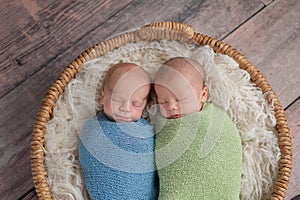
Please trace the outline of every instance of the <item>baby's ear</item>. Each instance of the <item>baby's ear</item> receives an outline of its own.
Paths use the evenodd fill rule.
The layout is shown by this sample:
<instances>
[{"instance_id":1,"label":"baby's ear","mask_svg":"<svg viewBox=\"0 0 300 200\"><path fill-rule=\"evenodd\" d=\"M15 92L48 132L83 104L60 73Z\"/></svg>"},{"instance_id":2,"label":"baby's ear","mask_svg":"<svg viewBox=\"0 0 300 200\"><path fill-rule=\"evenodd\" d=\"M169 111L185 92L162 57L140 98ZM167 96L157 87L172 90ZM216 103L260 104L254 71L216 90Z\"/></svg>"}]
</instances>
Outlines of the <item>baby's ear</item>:
<instances>
[{"instance_id":1,"label":"baby's ear","mask_svg":"<svg viewBox=\"0 0 300 200\"><path fill-rule=\"evenodd\" d=\"M199 94L201 95L200 98L201 103L205 103L207 101L208 97L208 89L205 85L202 89L201 93Z\"/></svg>"},{"instance_id":2,"label":"baby's ear","mask_svg":"<svg viewBox=\"0 0 300 200\"><path fill-rule=\"evenodd\" d=\"M102 86L101 90L100 103L102 106L104 103L104 89Z\"/></svg>"}]
</instances>

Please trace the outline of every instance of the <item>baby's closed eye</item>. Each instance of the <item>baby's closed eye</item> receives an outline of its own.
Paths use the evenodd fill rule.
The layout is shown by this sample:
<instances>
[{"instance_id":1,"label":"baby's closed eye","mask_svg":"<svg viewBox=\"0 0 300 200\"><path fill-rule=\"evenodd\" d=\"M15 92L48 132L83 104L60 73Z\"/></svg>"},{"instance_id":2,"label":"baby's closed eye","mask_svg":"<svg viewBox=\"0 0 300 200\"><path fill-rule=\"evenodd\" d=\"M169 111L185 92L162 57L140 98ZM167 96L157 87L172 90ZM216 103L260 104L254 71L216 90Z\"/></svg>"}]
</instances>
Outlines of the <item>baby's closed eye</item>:
<instances>
[{"instance_id":1,"label":"baby's closed eye","mask_svg":"<svg viewBox=\"0 0 300 200\"><path fill-rule=\"evenodd\" d=\"M122 102L123 100L119 98L111 98L112 101L117 102Z\"/></svg>"},{"instance_id":2,"label":"baby's closed eye","mask_svg":"<svg viewBox=\"0 0 300 200\"><path fill-rule=\"evenodd\" d=\"M133 104L133 106L138 107L143 107L144 106L144 102L140 101L134 101Z\"/></svg>"},{"instance_id":3,"label":"baby's closed eye","mask_svg":"<svg viewBox=\"0 0 300 200\"><path fill-rule=\"evenodd\" d=\"M158 104L162 104L161 105L168 103L167 102L166 100L158 99Z\"/></svg>"},{"instance_id":4,"label":"baby's closed eye","mask_svg":"<svg viewBox=\"0 0 300 200\"><path fill-rule=\"evenodd\" d=\"M189 99L187 98L183 98L181 99L177 99L178 102L185 102Z\"/></svg>"}]
</instances>

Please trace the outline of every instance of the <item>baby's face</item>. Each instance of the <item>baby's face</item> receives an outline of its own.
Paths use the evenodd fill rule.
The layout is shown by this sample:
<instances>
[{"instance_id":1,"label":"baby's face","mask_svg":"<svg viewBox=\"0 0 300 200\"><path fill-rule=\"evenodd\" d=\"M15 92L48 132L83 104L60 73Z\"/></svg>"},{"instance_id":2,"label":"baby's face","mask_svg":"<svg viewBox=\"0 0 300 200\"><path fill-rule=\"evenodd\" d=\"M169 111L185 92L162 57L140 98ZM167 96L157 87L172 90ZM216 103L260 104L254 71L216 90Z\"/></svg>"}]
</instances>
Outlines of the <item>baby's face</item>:
<instances>
[{"instance_id":1,"label":"baby's face","mask_svg":"<svg viewBox=\"0 0 300 200\"><path fill-rule=\"evenodd\" d=\"M103 108L106 114L110 118L118 122L127 122L136 121L141 118L141 116L147 102L147 99L149 91L149 86L143 86L139 88L138 88L134 91L121 91L115 92L109 91L104 95Z\"/></svg>"},{"instance_id":2,"label":"baby's face","mask_svg":"<svg viewBox=\"0 0 300 200\"><path fill-rule=\"evenodd\" d=\"M206 100L208 91L207 88L202 85L202 81L196 81L188 79L184 74L177 72L173 70L168 70L168 78L161 78L154 83L155 91L157 95L157 99L160 109L160 111L163 117L173 119L182 117L187 114L200 111L202 108L203 104Z\"/></svg>"},{"instance_id":3,"label":"baby's face","mask_svg":"<svg viewBox=\"0 0 300 200\"><path fill-rule=\"evenodd\" d=\"M192 85L185 81L181 81L177 79L172 80L164 83L155 84L155 91L157 95L157 98L161 113L163 117L171 119L180 118L186 115L191 113L201 111L203 104L206 100L207 96L207 88L199 85L199 87L192 86Z\"/></svg>"},{"instance_id":4,"label":"baby's face","mask_svg":"<svg viewBox=\"0 0 300 200\"><path fill-rule=\"evenodd\" d=\"M188 58L180 57L175 57L164 63L164 64L158 71L155 78L155 91L157 95L157 99L160 106L160 111L164 118L178 118L182 117L187 114L200 111L202 108L203 104L207 99L208 89L204 85L204 73L200 64L193 60Z\"/></svg>"},{"instance_id":5,"label":"baby's face","mask_svg":"<svg viewBox=\"0 0 300 200\"><path fill-rule=\"evenodd\" d=\"M123 77L119 80L110 84L111 87L105 87L103 91L101 102L103 105L103 109L106 115L111 119L117 122L130 122L139 120L146 105L148 96L150 89L150 85L149 80L144 80L140 78L129 75Z\"/></svg>"}]
</instances>

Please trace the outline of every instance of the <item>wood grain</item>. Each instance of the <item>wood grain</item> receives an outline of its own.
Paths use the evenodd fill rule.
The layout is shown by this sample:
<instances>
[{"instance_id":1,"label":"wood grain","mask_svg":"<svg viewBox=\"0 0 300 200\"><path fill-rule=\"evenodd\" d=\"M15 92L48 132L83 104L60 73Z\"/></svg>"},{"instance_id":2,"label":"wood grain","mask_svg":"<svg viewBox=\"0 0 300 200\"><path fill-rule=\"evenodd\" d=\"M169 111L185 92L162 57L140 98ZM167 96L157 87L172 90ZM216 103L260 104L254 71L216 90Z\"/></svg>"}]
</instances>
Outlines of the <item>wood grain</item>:
<instances>
[{"instance_id":1,"label":"wood grain","mask_svg":"<svg viewBox=\"0 0 300 200\"><path fill-rule=\"evenodd\" d=\"M222 39L232 31L237 28L246 21L262 9L264 6L261 1L257 0L231 1L233 0L218 0L216 1L208 1L204 2L201 6L193 6L188 12L193 12L189 16L184 22L192 25L196 31L210 36L218 39Z\"/></svg>"},{"instance_id":2,"label":"wood grain","mask_svg":"<svg viewBox=\"0 0 300 200\"><path fill-rule=\"evenodd\" d=\"M292 173L289 185L287 192L286 199L288 200L299 194L300 194L300 164L300 98L298 98L298 100L291 105L285 112L289 125L292 139L293 164L292 165Z\"/></svg>"},{"instance_id":3,"label":"wood grain","mask_svg":"<svg viewBox=\"0 0 300 200\"><path fill-rule=\"evenodd\" d=\"M0 49L0 80L4 85L0 90L0 98L39 70L47 63L67 49L88 33L92 31L98 26L101 33L108 37L111 31L102 29L100 25L116 12L126 6L131 0L122 1L122 3L115 3L118 1L88 1L88 4L81 0L74 3L70 1L54 1L50 5L48 1L37 4L29 5L28 0L18 1L14 0L9 2L5 1L2 7L10 6L13 13L6 13L7 9L0 10L0 16L3 15L7 20L1 22L7 31L1 32ZM159 21L172 21L187 22L193 24L196 29L206 31L205 33L215 37L222 37L256 12L264 5L258 0L233 1L229 0L205 1L203 0L196 3L192 0L186 1L167 1L159 2L153 1L135 1L127 8L120 12L106 24L106 28L115 28L114 33L118 33L142 26L148 23ZM215 10L218 10L218 15L215 14ZM93 32L99 35L99 31ZM101 41L95 40L94 43ZM86 44L83 49L88 47ZM19 15L12 14L19 13Z\"/></svg>"},{"instance_id":4,"label":"wood grain","mask_svg":"<svg viewBox=\"0 0 300 200\"><path fill-rule=\"evenodd\" d=\"M39 23L33 22L34 26L25 25L25 30L31 34L32 40L22 39L25 36L19 32L13 33L6 35L0 40L1 48L0 61L0 78L1 84L0 91L5 92L15 85L21 83L20 87L16 87L13 91L8 93L0 99L0 138L0 175L1 179L0 192L0 199L17 199L21 196L33 186L31 174L30 155L30 147L31 133L35 117L43 97L50 85L56 78L62 69L66 66L87 47L81 43L80 51L70 54L73 48L67 53L63 53L65 57L61 57L61 53L72 46L77 40L81 38L97 25L113 15L130 1L123 1L124 4L110 5L115 3L111 1L102 2L94 1L102 5L89 5L82 2L71 3L64 0L61 4L55 3L47 6L45 11L40 14ZM49 11L54 17L53 29L49 28L48 32L41 31L41 27L30 29L26 27L34 27L45 23L51 15L46 11ZM101 13L101 17L93 18L93 12ZM14 12L13 8L21 6L19 3L15 2L11 11ZM83 3L87 9L81 9ZM15 60L18 56L23 59ZM30 13L35 12L39 13L36 9ZM66 18L61 15L65 12ZM35 70L39 70L37 75ZM85 15L88 13L86 17L80 15ZM55 62L51 62L54 58ZM40 69L46 65L47 67Z\"/></svg>"},{"instance_id":5,"label":"wood grain","mask_svg":"<svg viewBox=\"0 0 300 200\"><path fill-rule=\"evenodd\" d=\"M248 58L254 65L258 67L267 78L272 87L278 95L279 99L284 107L288 106L291 103L300 95L300 72L299 61L300 50L299 46L300 42L300 35L299 33L300 25L299 21L300 17L300 1L294 0L284 1L286 0L276 0L244 24L238 29L227 37L224 41L236 48Z\"/></svg>"},{"instance_id":6,"label":"wood grain","mask_svg":"<svg viewBox=\"0 0 300 200\"><path fill-rule=\"evenodd\" d=\"M31 190L22 197L20 198L23 200L38 200L38 197L36 193L35 188L32 188Z\"/></svg>"},{"instance_id":7,"label":"wood grain","mask_svg":"<svg viewBox=\"0 0 300 200\"><path fill-rule=\"evenodd\" d=\"M52 78L56 77L55 71L50 69L47 74L41 74L33 80L24 82L28 87L18 87L10 93L3 97L0 101L0 112L2 113L0 117L0 137L1 161L0 172L1 182L6 183L0 185L0 199L17 199L34 186L33 185L31 174L30 151L30 146L31 134L35 117L44 94L50 84L43 82L44 77L50 78L52 73Z\"/></svg>"},{"instance_id":8,"label":"wood grain","mask_svg":"<svg viewBox=\"0 0 300 200\"><path fill-rule=\"evenodd\" d=\"M274 1L275 0L261 0L263 4L267 6L268 5Z\"/></svg>"},{"instance_id":9,"label":"wood grain","mask_svg":"<svg viewBox=\"0 0 300 200\"><path fill-rule=\"evenodd\" d=\"M131 0L124 0L120 2L116 0L103 1L51 1L51 4L47 1L40 2L39 4L28 5L28 0L18 1L15 0L11 1L6 1L1 5L6 9L0 9L0 16L3 15L1 22L7 30L3 34L1 31L0 50L0 81L4 84L0 89L0 97L4 96L8 92L45 66L50 61L72 46L86 34L94 29L121 9L131 2ZM11 12L7 13L6 6L10 6ZM14 13L20 13L17 15ZM4 22L4 16L6 19Z\"/></svg>"},{"instance_id":10,"label":"wood grain","mask_svg":"<svg viewBox=\"0 0 300 200\"><path fill-rule=\"evenodd\" d=\"M150 23L162 21L173 21L187 23L193 26L196 31L218 38L223 38L242 23L264 7L260 0L246 0L242 1L222 0L216 0L212 1L206 0L200 0L196 3L192 0L187 0L183 1L179 0L169 0L161 1L149 0L147 1L135 1L125 8L112 18L108 20L92 33L92 39L97 36L93 35L100 31L108 37L110 37L109 33L113 30L114 33L119 33L137 28Z\"/></svg>"}]
</instances>

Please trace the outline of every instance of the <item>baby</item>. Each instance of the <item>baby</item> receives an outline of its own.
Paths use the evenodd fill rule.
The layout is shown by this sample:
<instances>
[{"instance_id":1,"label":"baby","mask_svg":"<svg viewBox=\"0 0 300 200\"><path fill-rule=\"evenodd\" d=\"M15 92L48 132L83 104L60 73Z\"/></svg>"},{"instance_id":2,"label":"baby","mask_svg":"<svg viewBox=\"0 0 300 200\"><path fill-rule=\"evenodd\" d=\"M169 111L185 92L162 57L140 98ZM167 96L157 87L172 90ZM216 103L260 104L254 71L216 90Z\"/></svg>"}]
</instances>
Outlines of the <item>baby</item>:
<instances>
[{"instance_id":1,"label":"baby","mask_svg":"<svg viewBox=\"0 0 300 200\"><path fill-rule=\"evenodd\" d=\"M82 131L78 145L79 151L79 159L81 166L86 187L91 199L157 199L157 190L155 180L154 141L153 128L145 119L141 118L142 112L146 105L150 89L151 84L149 76L143 69L136 65L131 63L119 63L110 68L104 78L100 102L103 106L103 111L86 122Z\"/></svg>"},{"instance_id":2,"label":"baby","mask_svg":"<svg viewBox=\"0 0 300 200\"><path fill-rule=\"evenodd\" d=\"M155 159L158 171L159 181L159 199L181 200L186 199L203 199L207 200L212 199L239 199L242 167L242 149L241 140L236 127L224 110L211 104L206 102L208 94L208 90L205 86L205 76L201 65L192 59L181 57L176 57L167 61L158 71L156 75L154 88L156 93L161 115L157 117L155 125Z\"/></svg>"}]
</instances>

